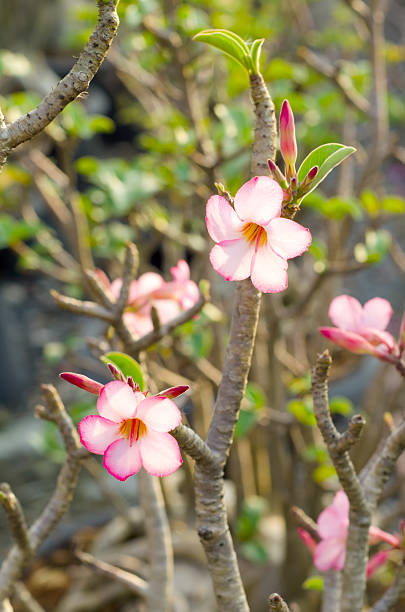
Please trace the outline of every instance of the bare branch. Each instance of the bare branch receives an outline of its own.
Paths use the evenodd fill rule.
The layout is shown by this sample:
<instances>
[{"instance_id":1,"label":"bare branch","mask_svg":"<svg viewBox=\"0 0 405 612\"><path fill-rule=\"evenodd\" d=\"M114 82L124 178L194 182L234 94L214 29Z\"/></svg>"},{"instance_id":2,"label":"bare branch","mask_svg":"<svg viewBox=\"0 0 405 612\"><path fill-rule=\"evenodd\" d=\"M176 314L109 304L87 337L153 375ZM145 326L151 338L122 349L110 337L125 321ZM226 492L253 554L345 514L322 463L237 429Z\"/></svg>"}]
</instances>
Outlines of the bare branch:
<instances>
[{"instance_id":1,"label":"bare branch","mask_svg":"<svg viewBox=\"0 0 405 612\"><path fill-rule=\"evenodd\" d=\"M198 435L194 430L182 424L181 424L169 433L177 440L181 449L197 462L208 466L217 464L217 459L209 447Z\"/></svg>"},{"instance_id":2,"label":"bare branch","mask_svg":"<svg viewBox=\"0 0 405 612\"><path fill-rule=\"evenodd\" d=\"M141 578L125 570L123 570L103 561L97 559L93 556L87 553L80 551L76 551L75 555L82 563L90 567L100 574L109 577L114 581L123 584L128 587L131 591L137 595L144 597L146 596L148 588L147 582Z\"/></svg>"},{"instance_id":3,"label":"bare branch","mask_svg":"<svg viewBox=\"0 0 405 612\"><path fill-rule=\"evenodd\" d=\"M23 582L17 582L14 589L14 596L17 601L23 612L45 612L44 608L37 602L26 587Z\"/></svg>"},{"instance_id":4,"label":"bare branch","mask_svg":"<svg viewBox=\"0 0 405 612\"><path fill-rule=\"evenodd\" d=\"M23 511L21 506L18 500L7 483L0 483L0 501L7 515L10 528L17 545L24 557L29 558L32 554L32 550L27 527Z\"/></svg>"},{"instance_id":5,"label":"bare branch","mask_svg":"<svg viewBox=\"0 0 405 612\"><path fill-rule=\"evenodd\" d=\"M114 323L114 314L96 303L89 301L83 301L65 296L62 295L55 290L51 290L51 294L58 305L65 310L79 314L88 316L106 321L109 323Z\"/></svg>"},{"instance_id":6,"label":"bare branch","mask_svg":"<svg viewBox=\"0 0 405 612\"><path fill-rule=\"evenodd\" d=\"M138 251L135 245L129 242L128 241L126 251L122 277L122 284L119 296L115 306L115 312L116 320L120 319L128 302L130 287L132 281L136 274L139 262L139 256Z\"/></svg>"},{"instance_id":7,"label":"bare branch","mask_svg":"<svg viewBox=\"0 0 405 612\"><path fill-rule=\"evenodd\" d=\"M67 105L88 89L90 83L102 63L115 35L119 23L116 8L118 0L97 0L99 14L97 24L80 56L70 71L42 101L37 107L10 124L4 126L4 117L0 124L0 167L5 163L8 153L20 144L32 138L42 131Z\"/></svg>"},{"instance_id":8,"label":"bare branch","mask_svg":"<svg viewBox=\"0 0 405 612\"><path fill-rule=\"evenodd\" d=\"M405 563L398 568L394 581L383 596L378 601L368 612L387 612L393 608L405 594Z\"/></svg>"},{"instance_id":9,"label":"bare branch","mask_svg":"<svg viewBox=\"0 0 405 612\"><path fill-rule=\"evenodd\" d=\"M302 509L294 505L290 510L291 515L296 523L301 527L307 531L316 541L320 541L320 537L318 534L317 524L313 520L313 519L306 514Z\"/></svg>"}]
</instances>

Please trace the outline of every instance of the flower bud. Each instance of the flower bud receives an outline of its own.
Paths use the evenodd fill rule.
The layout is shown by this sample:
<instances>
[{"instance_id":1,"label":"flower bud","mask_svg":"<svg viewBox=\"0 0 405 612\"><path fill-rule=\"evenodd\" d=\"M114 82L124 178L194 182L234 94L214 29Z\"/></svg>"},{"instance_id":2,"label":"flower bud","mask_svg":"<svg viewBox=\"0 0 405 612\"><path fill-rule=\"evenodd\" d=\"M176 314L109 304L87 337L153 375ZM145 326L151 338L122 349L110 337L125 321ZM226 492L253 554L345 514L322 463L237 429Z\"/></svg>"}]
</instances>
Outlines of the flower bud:
<instances>
[{"instance_id":1,"label":"flower bud","mask_svg":"<svg viewBox=\"0 0 405 612\"><path fill-rule=\"evenodd\" d=\"M294 117L288 100L284 100L281 110L279 120L280 142L280 150L284 160L286 168L285 169L285 173L288 180L296 174L295 163L297 156L297 148L295 134L295 130Z\"/></svg>"},{"instance_id":2,"label":"flower bud","mask_svg":"<svg viewBox=\"0 0 405 612\"><path fill-rule=\"evenodd\" d=\"M104 385L93 380L84 375L75 373L65 372L58 375L66 381L86 391L96 395L100 395L99 394Z\"/></svg>"},{"instance_id":3,"label":"flower bud","mask_svg":"<svg viewBox=\"0 0 405 612\"><path fill-rule=\"evenodd\" d=\"M281 171L275 163L270 159L268 161L268 165L273 179L285 190L288 188L288 184L285 177Z\"/></svg>"},{"instance_id":4,"label":"flower bud","mask_svg":"<svg viewBox=\"0 0 405 612\"><path fill-rule=\"evenodd\" d=\"M107 363L108 367L111 373L114 378L120 381L125 382L125 380L122 374L116 366L111 363Z\"/></svg>"},{"instance_id":5,"label":"flower bud","mask_svg":"<svg viewBox=\"0 0 405 612\"><path fill-rule=\"evenodd\" d=\"M313 169L312 167L299 186L298 191L298 193L299 197L300 197L306 194L310 189L315 178L318 173L319 167L314 165Z\"/></svg>"}]
</instances>

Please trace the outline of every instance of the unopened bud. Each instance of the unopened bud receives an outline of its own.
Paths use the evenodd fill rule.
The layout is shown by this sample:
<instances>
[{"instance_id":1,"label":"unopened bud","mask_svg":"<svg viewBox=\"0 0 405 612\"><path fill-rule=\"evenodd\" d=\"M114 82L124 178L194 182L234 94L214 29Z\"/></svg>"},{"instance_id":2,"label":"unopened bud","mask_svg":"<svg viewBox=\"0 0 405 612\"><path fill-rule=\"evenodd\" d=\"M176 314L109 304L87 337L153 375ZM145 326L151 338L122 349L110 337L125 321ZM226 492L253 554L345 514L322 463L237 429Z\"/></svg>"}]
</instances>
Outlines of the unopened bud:
<instances>
[{"instance_id":1,"label":"unopened bud","mask_svg":"<svg viewBox=\"0 0 405 612\"><path fill-rule=\"evenodd\" d=\"M127 384L132 388L134 392L140 392L140 388L138 384L136 383L132 377L133 376L128 376L127 380Z\"/></svg>"},{"instance_id":2,"label":"unopened bud","mask_svg":"<svg viewBox=\"0 0 405 612\"><path fill-rule=\"evenodd\" d=\"M300 197L306 194L311 188L313 182L318 173L319 168L318 166L314 166L308 173L305 177L304 179L299 186L298 190L298 194Z\"/></svg>"},{"instance_id":3,"label":"unopened bud","mask_svg":"<svg viewBox=\"0 0 405 612\"><path fill-rule=\"evenodd\" d=\"M100 392L104 385L95 381L84 375L70 372L65 372L58 375L66 381L92 394L99 395Z\"/></svg>"},{"instance_id":4,"label":"unopened bud","mask_svg":"<svg viewBox=\"0 0 405 612\"><path fill-rule=\"evenodd\" d=\"M288 184L286 178L276 164L270 159L269 158L268 163L269 168L273 179L285 190L288 188Z\"/></svg>"},{"instance_id":5,"label":"unopened bud","mask_svg":"<svg viewBox=\"0 0 405 612\"><path fill-rule=\"evenodd\" d=\"M280 150L285 163L285 172L287 180L291 179L296 174L295 163L297 156L297 147L295 135L295 126L293 113L288 100L284 100L281 110L279 120L280 142Z\"/></svg>"},{"instance_id":6,"label":"unopened bud","mask_svg":"<svg viewBox=\"0 0 405 612\"><path fill-rule=\"evenodd\" d=\"M111 363L108 363L107 365L111 373L114 378L120 381L125 382L125 379L123 375L117 367Z\"/></svg>"}]
</instances>

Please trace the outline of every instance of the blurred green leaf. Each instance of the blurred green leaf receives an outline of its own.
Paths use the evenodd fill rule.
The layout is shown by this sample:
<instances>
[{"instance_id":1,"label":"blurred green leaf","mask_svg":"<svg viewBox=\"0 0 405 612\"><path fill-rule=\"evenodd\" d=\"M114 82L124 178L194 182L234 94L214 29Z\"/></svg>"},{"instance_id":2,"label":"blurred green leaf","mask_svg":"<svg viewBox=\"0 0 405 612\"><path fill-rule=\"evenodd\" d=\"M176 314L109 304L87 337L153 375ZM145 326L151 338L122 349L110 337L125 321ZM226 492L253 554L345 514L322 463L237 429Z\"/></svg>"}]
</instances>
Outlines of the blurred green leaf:
<instances>
[{"instance_id":1,"label":"blurred green leaf","mask_svg":"<svg viewBox=\"0 0 405 612\"><path fill-rule=\"evenodd\" d=\"M373 264L378 263L384 259L388 254L391 242L391 234L386 230L370 230L366 232L366 238L365 243L359 243L354 246L354 255L357 261L361 263L368 263Z\"/></svg>"},{"instance_id":2,"label":"blurred green leaf","mask_svg":"<svg viewBox=\"0 0 405 612\"><path fill-rule=\"evenodd\" d=\"M118 352L109 352L100 357L101 361L107 365L111 363L119 369L125 377L131 376L135 382L139 385L141 391L145 391L145 384L143 374L140 366L131 356Z\"/></svg>"},{"instance_id":3,"label":"blurred green leaf","mask_svg":"<svg viewBox=\"0 0 405 612\"><path fill-rule=\"evenodd\" d=\"M324 586L324 578L320 575L315 575L306 579L302 585L305 590L315 590L322 591Z\"/></svg>"},{"instance_id":4,"label":"blurred green leaf","mask_svg":"<svg viewBox=\"0 0 405 612\"><path fill-rule=\"evenodd\" d=\"M315 482L321 484L328 479L336 476L336 472L334 467L331 464L325 463L320 465L314 470L313 475Z\"/></svg>"},{"instance_id":5,"label":"blurred green leaf","mask_svg":"<svg viewBox=\"0 0 405 612\"><path fill-rule=\"evenodd\" d=\"M25 221L21 221L16 219L10 215L4 214L0 214L0 248L5 248L15 244L21 241L29 239L35 236L40 231L43 226L41 223L30 223Z\"/></svg>"},{"instance_id":6,"label":"blurred green leaf","mask_svg":"<svg viewBox=\"0 0 405 612\"><path fill-rule=\"evenodd\" d=\"M254 540L242 543L241 547L241 551L244 556L251 561L256 564L261 564L266 563L269 559L269 554L266 548L263 543L259 540Z\"/></svg>"},{"instance_id":7,"label":"blurred green leaf","mask_svg":"<svg viewBox=\"0 0 405 612\"><path fill-rule=\"evenodd\" d=\"M249 434L256 424L258 420L259 416L257 413L250 410L247 410L242 408L239 413L238 420L235 427L235 431L234 435L235 439L239 439Z\"/></svg>"},{"instance_id":8,"label":"blurred green leaf","mask_svg":"<svg viewBox=\"0 0 405 612\"><path fill-rule=\"evenodd\" d=\"M344 416L348 416L353 413L353 405L351 401L347 398L342 396L337 396L330 398L329 404L331 413L338 413Z\"/></svg>"},{"instance_id":9,"label":"blurred green leaf","mask_svg":"<svg viewBox=\"0 0 405 612\"><path fill-rule=\"evenodd\" d=\"M312 401L310 397L301 400L295 399L290 401L287 406L288 411L295 416L298 421L303 424L308 426L312 426L316 425L316 420L313 411Z\"/></svg>"},{"instance_id":10,"label":"blurred green leaf","mask_svg":"<svg viewBox=\"0 0 405 612\"><path fill-rule=\"evenodd\" d=\"M393 214L403 214L405 211L405 199L399 196L394 195L391 195L384 197L381 203L381 207L386 211Z\"/></svg>"}]
</instances>

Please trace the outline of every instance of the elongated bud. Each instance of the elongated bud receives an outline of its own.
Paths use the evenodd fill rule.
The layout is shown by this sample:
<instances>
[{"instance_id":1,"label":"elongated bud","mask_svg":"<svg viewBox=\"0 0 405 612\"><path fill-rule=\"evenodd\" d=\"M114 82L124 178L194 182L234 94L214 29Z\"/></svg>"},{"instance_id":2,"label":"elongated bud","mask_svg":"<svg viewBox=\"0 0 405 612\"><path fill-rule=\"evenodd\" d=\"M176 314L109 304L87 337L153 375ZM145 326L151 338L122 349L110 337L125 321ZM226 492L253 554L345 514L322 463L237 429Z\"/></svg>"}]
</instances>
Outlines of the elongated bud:
<instances>
[{"instance_id":1,"label":"elongated bud","mask_svg":"<svg viewBox=\"0 0 405 612\"><path fill-rule=\"evenodd\" d=\"M319 168L318 166L314 166L308 173L302 182L299 186L298 191L298 195L301 196L305 195L310 189L315 178L318 173Z\"/></svg>"},{"instance_id":2,"label":"elongated bud","mask_svg":"<svg viewBox=\"0 0 405 612\"><path fill-rule=\"evenodd\" d=\"M284 190L288 188L288 184L286 178L276 164L270 159L269 158L268 163L268 164L272 177Z\"/></svg>"},{"instance_id":3,"label":"elongated bud","mask_svg":"<svg viewBox=\"0 0 405 612\"><path fill-rule=\"evenodd\" d=\"M126 382L124 377L122 373L120 372L116 366L111 363L107 363L108 367L113 377L118 380L124 382Z\"/></svg>"},{"instance_id":4,"label":"elongated bud","mask_svg":"<svg viewBox=\"0 0 405 612\"><path fill-rule=\"evenodd\" d=\"M132 376L128 376L127 380L127 384L132 388L134 392L139 392L140 390L140 388L138 384L133 380Z\"/></svg>"},{"instance_id":5,"label":"elongated bud","mask_svg":"<svg viewBox=\"0 0 405 612\"><path fill-rule=\"evenodd\" d=\"M298 526L297 530L300 537L310 552L313 553L317 545L317 543L313 537L304 529Z\"/></svg>"},{"instance_id":6,"label":"elongated bud","mask_svg":"<svg viewBox=\"0 0 405 612\"><path fill-rule=\"evenodd\" d=\"M87 377L87 376L80 374L68 372L65 372L58 375L66 381L92 394L99 395L100 392L104 385Z\"/></svg>"},{"instance_id":7,"label":"elongated bud","mask_svg":"<svg viewBox=\"0 0 405 612\"><path fill-rule=\"evenodd\" d=\"M172 399L179 396L184 393L189 389L189 385L182 385L180 386L174 387L166 389L156 394L157 396L166 397Z\"/></svg>"},{"instance_id":8,"label":"elongated bud","mask_svg":"<svg viewBox=\"0 0 405 612\"><path fill-rule=\"evenodd\" d=\"M297 156L297 147L295 135L295 126L293 113L288 100L284 100L281 110L279 122L280 140L280 150L284 160L286 168L285 167L285 172L287 180L291 179L296 174L295 163Z\"/></svg>"}]
</instances>

